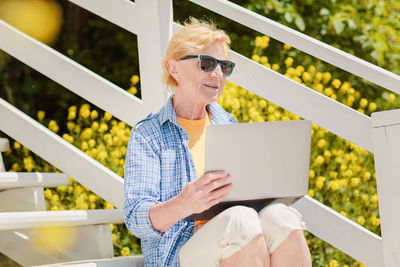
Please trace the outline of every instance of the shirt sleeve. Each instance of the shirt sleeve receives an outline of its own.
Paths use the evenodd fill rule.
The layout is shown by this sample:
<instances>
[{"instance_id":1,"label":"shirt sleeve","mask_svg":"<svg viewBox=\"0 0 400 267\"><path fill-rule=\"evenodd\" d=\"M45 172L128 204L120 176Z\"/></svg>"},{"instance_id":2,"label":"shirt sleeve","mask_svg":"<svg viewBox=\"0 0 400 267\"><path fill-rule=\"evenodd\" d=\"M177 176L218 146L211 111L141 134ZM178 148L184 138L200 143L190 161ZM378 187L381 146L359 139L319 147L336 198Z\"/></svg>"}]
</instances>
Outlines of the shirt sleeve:
<instances>
[{"instance_id":1,"label":"shirt sleeve","mask_svg":"<svg viewBox=\"0 0 400 267\"><path fill-rule=\"evenodd\" d=\"M159 157L151 146L150 142L143 135L139 130L132 129L127 149L125 165L124 190L125 191L124 208L125 223L127 227L133 234L139 238L161 238L162 234L152 227L149 215L149 211L151 206L160 202L160 161Z\"/></svg>"}]
</instances>

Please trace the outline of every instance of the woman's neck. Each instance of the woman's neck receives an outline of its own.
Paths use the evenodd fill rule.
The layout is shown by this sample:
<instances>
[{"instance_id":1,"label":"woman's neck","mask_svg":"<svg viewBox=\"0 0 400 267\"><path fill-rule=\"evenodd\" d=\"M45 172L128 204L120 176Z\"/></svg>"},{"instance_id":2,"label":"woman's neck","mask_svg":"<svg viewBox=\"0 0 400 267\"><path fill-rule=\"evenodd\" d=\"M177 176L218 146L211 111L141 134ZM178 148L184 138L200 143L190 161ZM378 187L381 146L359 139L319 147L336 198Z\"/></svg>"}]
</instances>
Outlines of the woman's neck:
<instances>
[{"instance_id":1,"label":"woman's neck","mask_svg":"<svg viewBox=\"0 0 400 267\"><path fill-rule=\"evenodd\" d=\"M194 120L198 120L202 119L207 115L206 110L207 104L201 103L197 103L194 101L192 101L179 95L174 95L172 99L172 102L177 116L185 119Z\"/></svg>"}]
</instances>

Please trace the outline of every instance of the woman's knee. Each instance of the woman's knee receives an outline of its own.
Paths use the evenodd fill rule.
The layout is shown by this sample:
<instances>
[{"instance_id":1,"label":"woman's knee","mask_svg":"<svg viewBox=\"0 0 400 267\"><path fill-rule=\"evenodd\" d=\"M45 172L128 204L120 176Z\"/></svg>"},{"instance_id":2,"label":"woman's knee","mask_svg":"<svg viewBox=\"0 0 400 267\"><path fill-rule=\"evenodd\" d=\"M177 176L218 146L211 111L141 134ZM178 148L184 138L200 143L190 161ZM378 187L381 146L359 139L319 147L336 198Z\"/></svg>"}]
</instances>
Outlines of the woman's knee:
<instances>
[{"instance_id":1,"label":"woman's knee","mask_svg":"<svg viewBox=\"0 0 400 267\"><path fill-rule=\"evenodd\" d=\"M263 231L266 239L267 245L271 253L295 230L304 230L305 228L304 222L301 222L302 216L297 210L292 207L289 207L283 204L279 203L268 206L262 210L259 214Z\"/></svg>"}]
</instances>

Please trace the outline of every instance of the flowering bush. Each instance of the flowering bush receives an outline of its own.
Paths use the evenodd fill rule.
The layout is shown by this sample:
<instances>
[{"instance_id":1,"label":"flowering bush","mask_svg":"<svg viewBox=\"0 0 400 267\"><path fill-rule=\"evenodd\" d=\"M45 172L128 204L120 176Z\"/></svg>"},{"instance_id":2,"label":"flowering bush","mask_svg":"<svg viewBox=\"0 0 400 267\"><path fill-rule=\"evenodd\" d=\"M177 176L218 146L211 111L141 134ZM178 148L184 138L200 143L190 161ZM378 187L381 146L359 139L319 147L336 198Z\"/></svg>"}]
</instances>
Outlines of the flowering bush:
<instances>
[{"instance_id":1,"label":"flowering bush","mask_svg":"<svg viewBox=\"0 0 400 267\"><path fill-rule=\"evenodd\" d=\"M312 142L309 191L308 195L322 202L350 219L380 235L380 228L373 155L367 151L313 124L312 129ZM127 143L129 138L130 128L123 122L113 119L112 115L106 112L100 116L99 111L91 108L89 104L84 104L79 107L71 106L68 110L68 122L62 128L53 120L46 120L44 111L39 111L37 115L40 122L47 124L49 129L59 134L66 140L122 177ZM341 81L328 72L321 72L312 64L295 66L294 59L286 54L292 48L284 44L281 54L282 62L269 62L266 50L269 44L269 36L260 36L255 39L255 46L252 57L253 60L317 91L362 113L369 114L374 111L399 106L399 99L393 94L385 92L381 98L372 101L362 97L361 93L355 89L350 81ZM240 122L254 122L288 120L300 120L300 117L228 81L225 89L218 102ZM68 186L61 186L54 189L45 189L45 196L48 209L53 210L76 209L91 209L114 208L111 204L103 200L71 178ZM314 266L363 266L361 264L307 232L307 239L312 255ZM15 141L12 148L6 154L10 171L32 171L47 172L58 170L30 152ZM115 255L128 255L141 253L138 240L122 225L111 225ZM131 77L131 87L127 90L133 94L137 94L138 75ZM66 129L65 133L59 133L60 129Z\"/></svg>"}]
</instances>

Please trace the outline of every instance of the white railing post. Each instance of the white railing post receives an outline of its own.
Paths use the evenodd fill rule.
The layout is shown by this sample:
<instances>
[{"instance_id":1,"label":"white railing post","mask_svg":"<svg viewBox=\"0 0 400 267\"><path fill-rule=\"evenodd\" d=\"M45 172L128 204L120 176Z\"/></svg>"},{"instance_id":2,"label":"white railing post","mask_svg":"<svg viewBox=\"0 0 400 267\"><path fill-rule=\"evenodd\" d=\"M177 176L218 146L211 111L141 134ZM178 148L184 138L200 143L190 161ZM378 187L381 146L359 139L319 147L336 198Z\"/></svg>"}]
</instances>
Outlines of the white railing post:
<instances>
[{"instance_id":1,"label":"white railing post","mask_svg":"<svg viewBox=\"0 0 400 267\"><path fill-rule=\"evenodd\" d=\"M146 104L146 109L156 113L165 102L167 97L167 92L164 85L161 82L162 69L161 62L165 54L172 31L172 24L173 20L172 9L172 0L136 0L136 4L140 11L140 22L146 26L139 27L137 36L138 42L139 66L140 68L142 101Z\"/></svg>"},{"instance_id":2,"label":"white railing post","mask_svg":"<svg viewBox=\"0 0 400 267\"><path fill-rule=\"evenodd\" d=\"M400 266L400 230L399 226L400 216L400 128L400 109L387 111L372 113L372 130L373 144L375 156L375 163L378 197L380 219L381 221L382 244L384 263L384 267Z\"/></svg>"}]
</instances>

